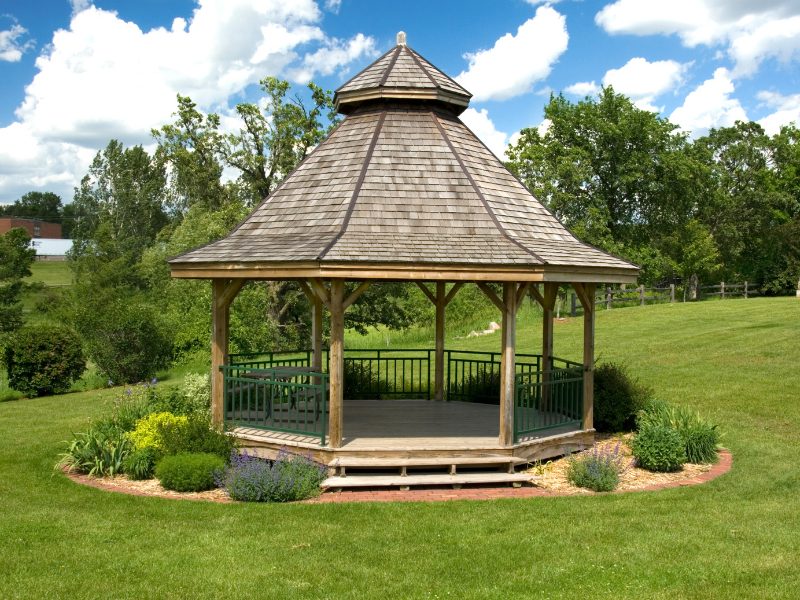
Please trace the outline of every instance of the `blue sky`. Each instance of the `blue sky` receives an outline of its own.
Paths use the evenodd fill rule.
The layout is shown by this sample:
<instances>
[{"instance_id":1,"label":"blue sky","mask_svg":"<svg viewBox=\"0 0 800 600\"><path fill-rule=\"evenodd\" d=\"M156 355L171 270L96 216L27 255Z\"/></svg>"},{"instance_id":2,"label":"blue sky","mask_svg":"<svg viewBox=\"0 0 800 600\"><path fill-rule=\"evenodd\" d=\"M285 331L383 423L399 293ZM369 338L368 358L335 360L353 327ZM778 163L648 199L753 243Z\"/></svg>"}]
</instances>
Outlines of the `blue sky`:
<instances>
[{"instance_id":1,"label":"blue sky","mask_svg":"<svg viewBox=\"0 0 800 600\"><path fill-rule=\"evenodd\" d=\"M11 202L29 190L55 191L67 202L94 154L114 137L128 144L153 144L148 131L170 120L177 92L190 96L205 110L221 113L225 128L238 128L231 110L237 102L259 100L257 81L268 74L287 78L300 85L310 79L332 90L394 45L397 30L407 31L409 45L473 92L473 103L462 119L499 155L522 127L540 127L550 93L562 93L575 101L607 84L632 97L639 107L658 112L694 136L741 119L759 120L770 133L800 117L800 0L622 0L541 2L536 0L403 0L178 0L0 0L0 202Z\"/></svg>"}]
</instances>

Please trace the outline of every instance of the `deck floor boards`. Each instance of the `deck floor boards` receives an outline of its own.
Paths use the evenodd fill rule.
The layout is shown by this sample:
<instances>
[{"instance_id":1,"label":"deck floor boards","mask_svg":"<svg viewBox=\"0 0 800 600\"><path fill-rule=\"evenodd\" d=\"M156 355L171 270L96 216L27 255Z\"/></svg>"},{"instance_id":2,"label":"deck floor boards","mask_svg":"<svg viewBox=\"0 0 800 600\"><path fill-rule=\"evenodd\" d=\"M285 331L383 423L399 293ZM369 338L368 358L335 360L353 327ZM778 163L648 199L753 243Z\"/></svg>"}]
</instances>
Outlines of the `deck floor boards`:
<instances>
[{"instance_id":1,"label":"deck floor boards","mask_svg":"<svg viewBox=\"0 0 800 600\"><path fill-rule=\"evenodd\" d=\"M449 449L495 449L499 447L499 407L495 405L461 402L440 402L425 400L344 400L343 450ZM263 439L304 447L319 446L319 438L306 435L274 432L243 426L235 429L237 435L253 439ZM576 431L573 425L548 430L526 439L533 439Z\"/></svg>"}]
</instances>

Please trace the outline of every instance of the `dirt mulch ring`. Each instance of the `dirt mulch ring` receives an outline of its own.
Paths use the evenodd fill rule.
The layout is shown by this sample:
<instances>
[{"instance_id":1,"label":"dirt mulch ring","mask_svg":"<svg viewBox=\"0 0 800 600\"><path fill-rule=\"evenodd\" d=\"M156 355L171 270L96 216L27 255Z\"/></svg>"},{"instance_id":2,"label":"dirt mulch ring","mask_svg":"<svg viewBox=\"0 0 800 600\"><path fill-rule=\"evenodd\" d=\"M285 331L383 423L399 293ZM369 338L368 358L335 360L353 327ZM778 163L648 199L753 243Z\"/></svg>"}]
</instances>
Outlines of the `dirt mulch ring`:
<instances>
[{"instance_id":1,"label":"dirt mulch ring","mask_svg":"<svg viewBox=\"0 0 800 600\"><path fill-rule=\"evenodd\" d=\"M478 487L458 489L439 488L435 489L389 490L370 490L326 492L317 498L303 501L309 503L363 502L389 502L463 500L484 500L506 498L548 497L574 495L592 495L596 492L574 486L567 481L566 474L569 459L561 458L535 465L526 471L539 477L534 486L517 488L501 487ZM728 472L732 465L732 455L727 449L720 450L718 463L711 465L686 464L681 471L670 473L654 473L635 467L625 440L627 436L599 436L595 448L611 450L617 447L626 467L620 477L620 485L614 493L621 493L637 491L651 491L702 484ZM64 471L66 475L76 483L103 490L142 496L224 503L234 503L221 488L204 492L182 493L164 489L157 480L132 481L123 475L109 478L98 478Z\"/></svg>"}]
</instances>

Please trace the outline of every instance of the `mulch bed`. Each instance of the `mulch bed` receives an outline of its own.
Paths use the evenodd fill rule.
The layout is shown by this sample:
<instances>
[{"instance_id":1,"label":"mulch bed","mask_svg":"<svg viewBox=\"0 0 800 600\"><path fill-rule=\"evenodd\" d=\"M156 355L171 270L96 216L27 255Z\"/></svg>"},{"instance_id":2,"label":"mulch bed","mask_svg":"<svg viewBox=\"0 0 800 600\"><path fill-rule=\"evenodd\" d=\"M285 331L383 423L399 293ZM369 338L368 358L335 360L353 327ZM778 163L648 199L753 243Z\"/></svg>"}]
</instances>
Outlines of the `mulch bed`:
<instances>
[{"instance_id":1,"label":"mulch bed","mask_svg":"<svg viewBox=\"0 0 800 600\"><path fill-rule=\"evenodd\" d=\"M537 485L518 488L502 487L477 487L458 489L443 488L402 490L367 490L327 492L316 498L304 501L311 504L346 502L422 502L453 500L485 500L511 498L550 497L573 495L592 495L596 492L573 486L566 480L567 459L563 458L535 465L527 471L538 476ZM728 472L732 465L732 454L724 449L719 452L719 461L712 465L685 464L681 471L670 473L653 473L633 466L630 458L630 464L621 475L619 488L613 493L624 493L636 491L654 491L702 484ZM222 489L193 493L182 493L164 489L157 480L133 481L123 475L109 478L99 478L64 471L66 475L76 483L104 490L139 496L224 503L234 503ZM621 437L607 437L598 441L595 447L606 448L619 446L620 454L628 458L631 454Z\"/></svg>"}]
</instances>

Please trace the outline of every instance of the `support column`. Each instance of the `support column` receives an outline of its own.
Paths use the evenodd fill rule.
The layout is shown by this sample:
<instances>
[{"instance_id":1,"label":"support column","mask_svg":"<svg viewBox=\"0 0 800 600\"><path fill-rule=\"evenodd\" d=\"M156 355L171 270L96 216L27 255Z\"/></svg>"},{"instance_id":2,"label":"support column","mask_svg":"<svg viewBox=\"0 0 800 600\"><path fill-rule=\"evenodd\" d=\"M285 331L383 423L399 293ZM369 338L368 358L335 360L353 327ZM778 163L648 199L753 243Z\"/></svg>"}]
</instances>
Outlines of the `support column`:
<instances>
[{"instance_id":1,"label":"support column","mask_svg":"<svg viewBox=\"0 0 800 600\"><path fill-rule=\"evenodd\" d=\"M322 344L323 322L323 305L321 300L315 296L310 297L312 305L311 314L312 312L312 330L311 334L312 348L312 368L319 372L322 368Z\"/></svg>"},{"instance_id":2,"label":"support column","mask_svg":"<svg viewBox=\"0 0 800 600\"><path fill-rule=\"evenodd\" d=\"M435 307L436 311L435 332L435 370L434 399L437 401L443 401L444 397L444 365L445 343L445 311L446 305L445 282L437 282L436 286Z\"/></svg>"},{"instance_id":3,"label":"support column","mask_svg":"<svg viewBox=\"0 0 800 600\"><path fill-rule=\"evenodd\" d=\"M240 280L213 279L212 284L212 321L211 350L211 412L212 424L216 426L222 426L224 419L224 375L219 368L225 364L228 351L229 314L230 306L244 282Z\"/></svg>"},{"instance_id":4,"label":"support column","mask_svg":"<svg viewBox=\"0 0 800 600\"><path fill-rule=\"evenodd\" d=\"M583 305L584 336L583 359L583 429L593 429L594 364L595 310L594 298L595 284L587 283L585 284L574 284Z\"/></svg>"},{"instance_id":5,"label":"support column","mask_svg":"<svg viewBox=\"0 0 800 600\"><path fill-rule=\"evenodd\" d=\"M501 359L499 441L500 445L505 447L512 446L514 442L515 375L515 365L517 285L513 282L507 282L503 283L502 336Z\"/></svg>"},{"instance_id":6,"label":"support column","mask_svg":"<svg viewBox=\"0 0 800 600\"><path fill-rule=\"evenodd\" d=\"M549 282L544 284L542 300L543 317L542 328L542 363L541 368L542 372L542 406L545 410L549 409L551 393L549 382L553 365L553 335L555 302L558 290L558 284Z\"/></svg>"},{"instance_id":7,"label":"support column","mask_svg":"<svg viewBox=\"0 0 800 600\"><path fill-rule=\"evenodd\" d=\"M343 390L344 364L343 357L344 347L343 343L344 335L344 283L341 279L331 281L330 297L331 333L329 363L330 388L329 401L329 445L333 448L341 447L343 427Z\"/></svg>"}]
</instances>

